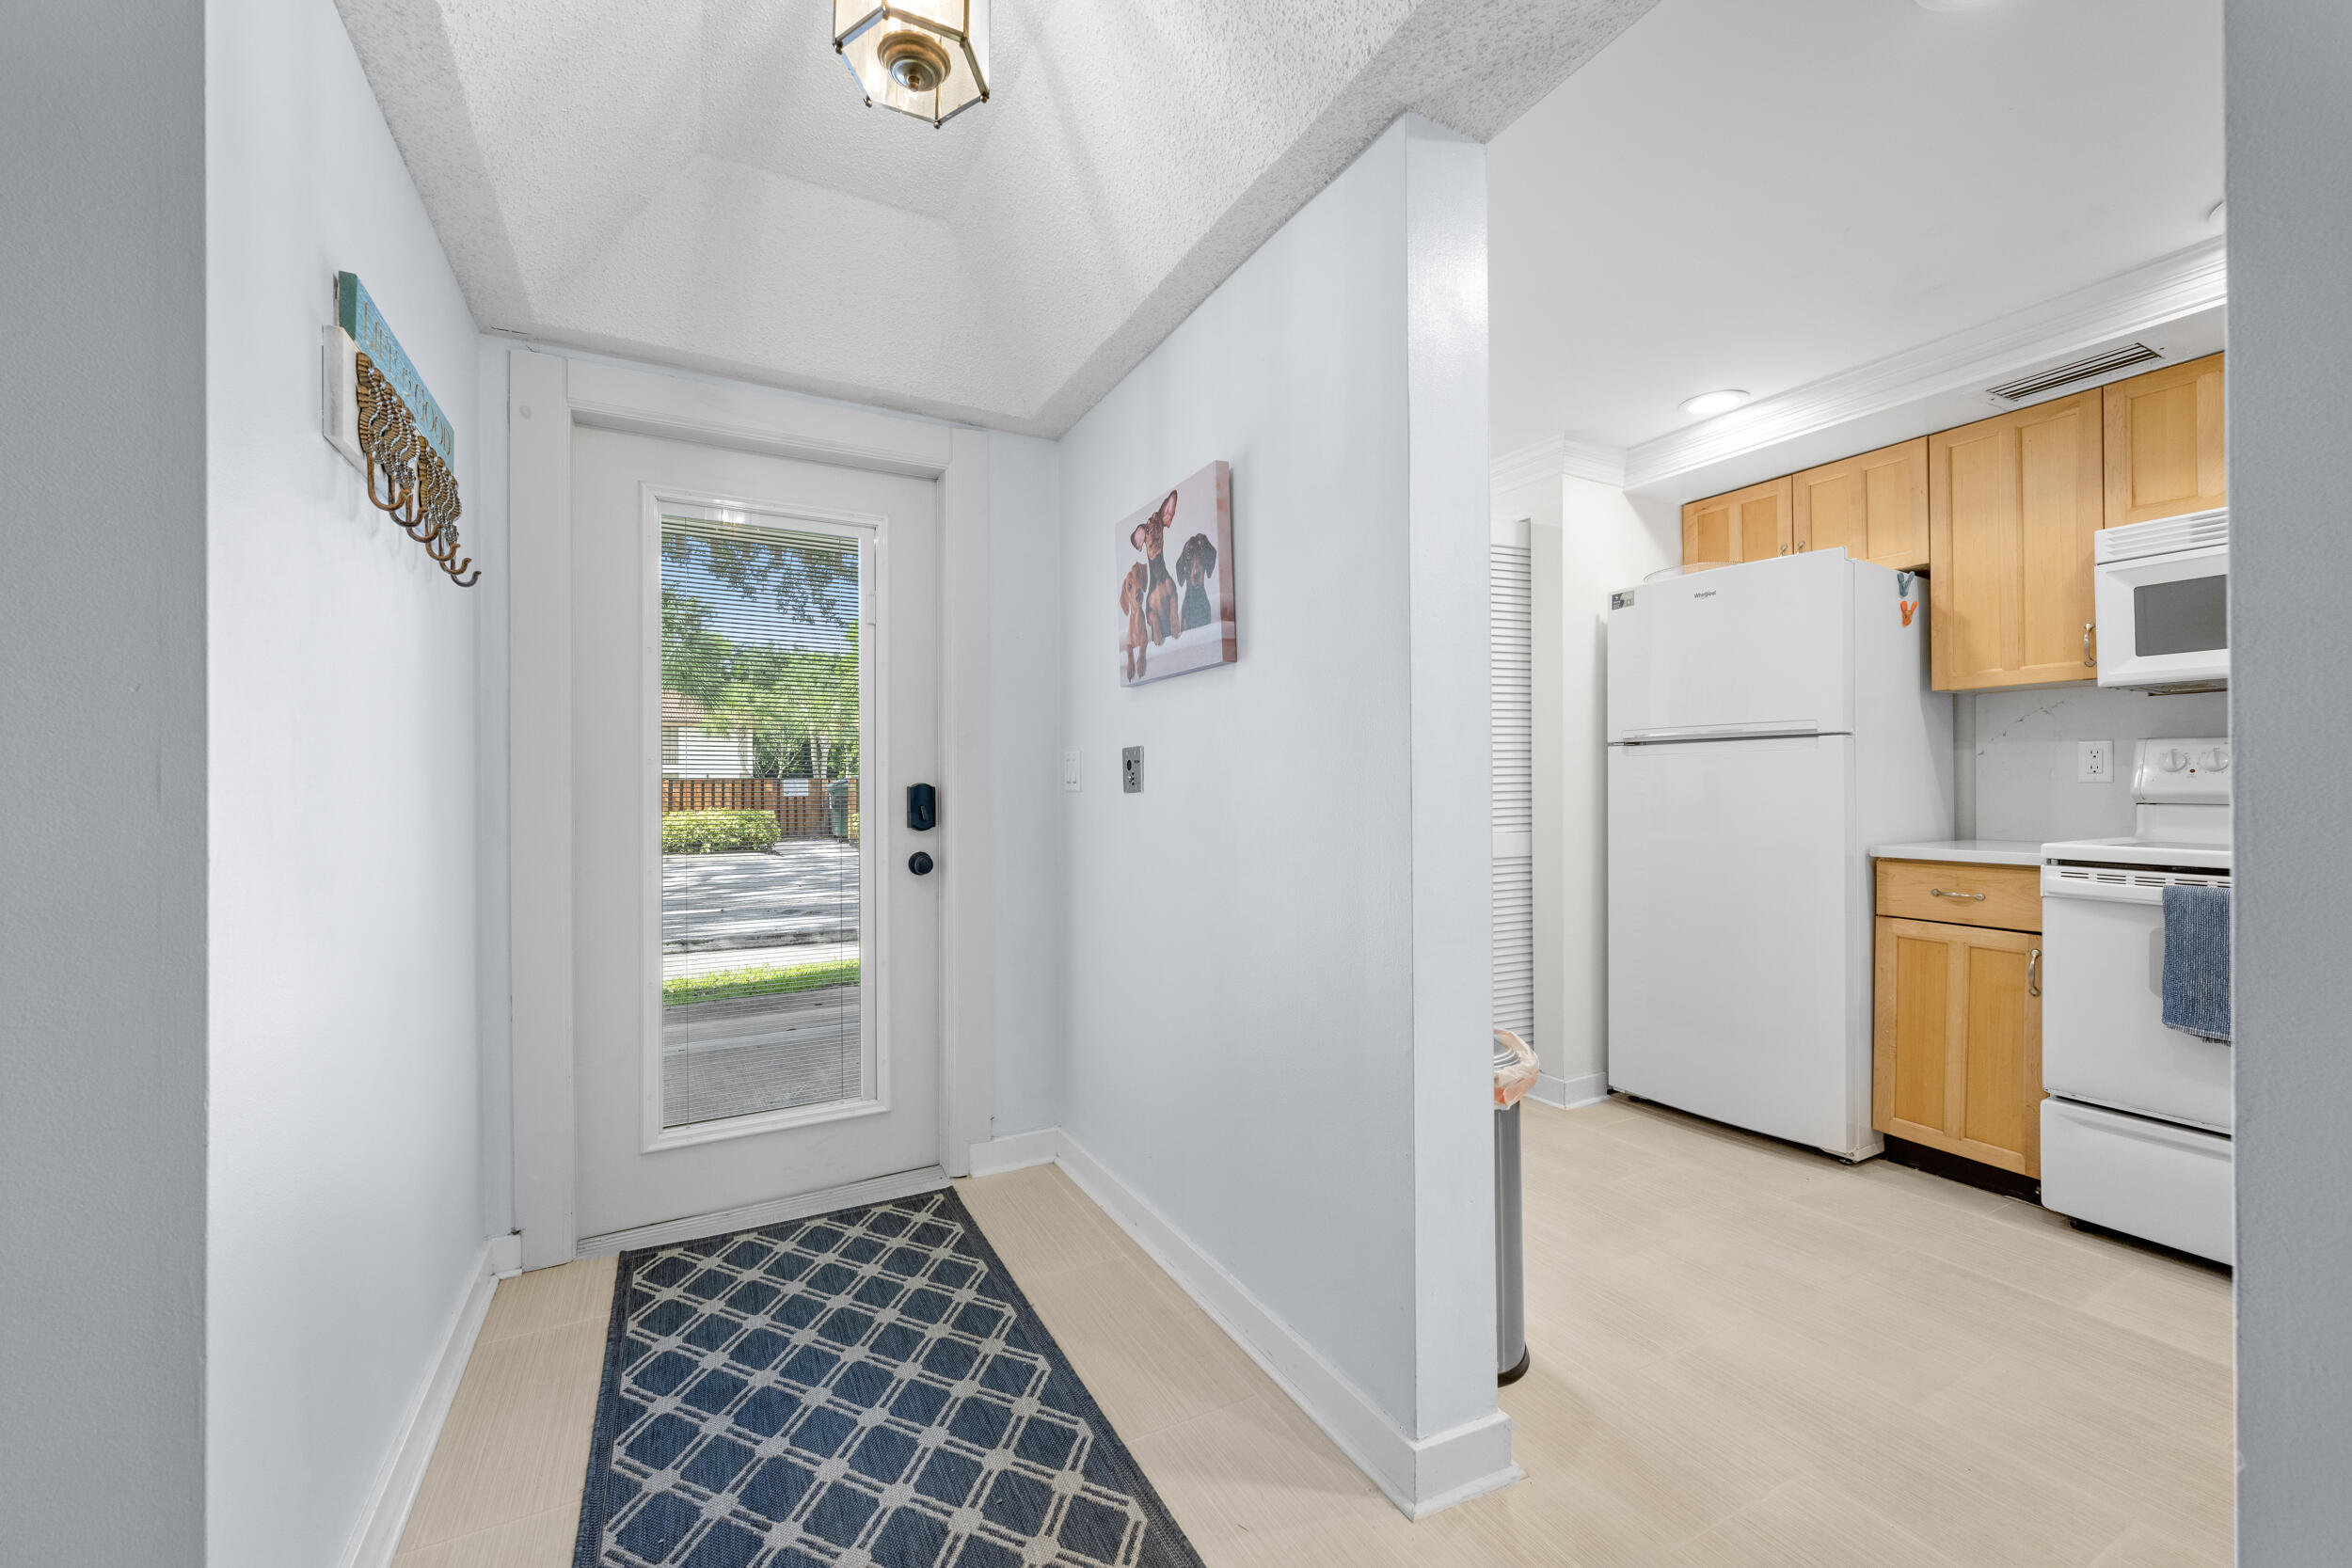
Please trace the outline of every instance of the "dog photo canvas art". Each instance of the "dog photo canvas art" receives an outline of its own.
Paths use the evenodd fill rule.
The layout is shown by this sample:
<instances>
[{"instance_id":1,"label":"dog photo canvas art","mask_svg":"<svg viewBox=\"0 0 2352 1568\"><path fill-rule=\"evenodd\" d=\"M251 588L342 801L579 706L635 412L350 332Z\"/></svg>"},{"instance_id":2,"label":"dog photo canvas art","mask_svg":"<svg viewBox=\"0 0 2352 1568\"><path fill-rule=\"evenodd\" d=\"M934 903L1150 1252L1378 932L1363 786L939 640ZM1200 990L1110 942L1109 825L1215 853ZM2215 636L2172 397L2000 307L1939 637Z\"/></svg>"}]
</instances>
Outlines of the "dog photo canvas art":
<instances>
[{"instance_id":1,"label":"dog photo canvas art","mask_svg":"<svg viewBox=\"0 0 2352 1568\"><path fill-rule=\"evenodd\" d=\"M1193 474L1120 524L1118 531L1120 682L1129 686L1234 661L1238 656L1232 548L1230 466L1217 460Z\"/></svg>"}]
</instances>

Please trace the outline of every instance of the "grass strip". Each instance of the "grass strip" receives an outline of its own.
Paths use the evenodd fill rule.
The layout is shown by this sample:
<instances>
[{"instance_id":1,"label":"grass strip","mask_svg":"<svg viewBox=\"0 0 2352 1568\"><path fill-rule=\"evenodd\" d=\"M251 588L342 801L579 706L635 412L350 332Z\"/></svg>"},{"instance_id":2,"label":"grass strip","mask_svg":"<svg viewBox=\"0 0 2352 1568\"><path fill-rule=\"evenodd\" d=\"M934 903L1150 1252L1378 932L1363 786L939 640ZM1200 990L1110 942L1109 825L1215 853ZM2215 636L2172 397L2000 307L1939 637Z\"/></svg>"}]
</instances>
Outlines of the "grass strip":
<instances>
[{"instance_id":1,"label":"grass strip","mask_svg":"<svg viewBox=\"0 0 2352 1568\"><path fill-rule=\"evenodd\" d=\"M860 960L850 958L784 966L758 966L669 977L662 982L664 1006L794 992L858 984L860 975Z\"/></svg>"}]
</instances>

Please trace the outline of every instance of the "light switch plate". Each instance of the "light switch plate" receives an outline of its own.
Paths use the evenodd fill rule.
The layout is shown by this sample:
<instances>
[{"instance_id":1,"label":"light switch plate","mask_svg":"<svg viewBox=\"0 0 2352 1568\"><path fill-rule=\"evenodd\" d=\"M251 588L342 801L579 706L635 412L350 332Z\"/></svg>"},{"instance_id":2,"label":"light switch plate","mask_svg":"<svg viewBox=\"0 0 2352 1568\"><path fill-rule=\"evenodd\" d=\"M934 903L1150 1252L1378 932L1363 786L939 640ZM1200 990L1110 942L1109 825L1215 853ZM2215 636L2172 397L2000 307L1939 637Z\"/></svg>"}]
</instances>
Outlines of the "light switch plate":
<instances>
[{"instance_id":1,"label":"light switch plate","mask_svg":"<svg viewBox=\"0 0 2352 1568\"><path fill-rule=\"evenodd\" d=\"M1066 751L1062 756L1062 787L1067 792L1079 792L1081 788L1081 753L1076 751Z\"/></svg>"},{"instance_id":2,"label":"light switch plate","mask_svg":"<svg viewBox=\"0 0 2352 1568\"><path fill-rule=\"evenodd\" d=\"M1122 748L1122 792L1131 794L1144 792L1144 749L1139 746Z\"/></svg>"},{"instance_id":3,"label":"light switch plate","mask_svg":"<svg viewBox=\"0 0 2352 1568\"><path fill-rule=\"evenodd\" d=\"M2114 777L2113 763L2113 743L2110 739L2082 741L2078 743L2077 782L2099 784L2110 783Z\"/></svg>"}]
</instances>

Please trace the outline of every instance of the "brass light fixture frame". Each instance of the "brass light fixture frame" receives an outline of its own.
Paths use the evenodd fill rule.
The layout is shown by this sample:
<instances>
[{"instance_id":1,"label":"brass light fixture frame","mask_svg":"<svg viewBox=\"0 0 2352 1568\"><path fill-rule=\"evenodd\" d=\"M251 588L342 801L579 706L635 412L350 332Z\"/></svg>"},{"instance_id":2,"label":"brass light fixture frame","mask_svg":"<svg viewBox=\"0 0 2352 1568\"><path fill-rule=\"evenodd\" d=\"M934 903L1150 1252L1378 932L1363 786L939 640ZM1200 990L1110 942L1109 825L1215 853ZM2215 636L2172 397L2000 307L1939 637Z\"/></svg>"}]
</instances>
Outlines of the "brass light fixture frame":
<instances>
[{"instance_id":1,"label":"brass light fixture frame","mask_svg":"<svg viewBox=\"0 0 2352 1568\"><path fill-rule=\"evenodd\" d=\"M895 0L834 0L834 44L854 80L859 82L868 106L882 105L943 127L945 121L989 99L988 60L989 0L932 0L929 6ZM873 82L861 73L850 48L870 37L875 46L872 63L882 78ZM939 80L928 88L911 87L901 72L944 61ZM972 91L952 108L942 108L941 93L963 72L969 71ZM908 29L921 30L909 38Z\"/></svg>"}]
</instances>

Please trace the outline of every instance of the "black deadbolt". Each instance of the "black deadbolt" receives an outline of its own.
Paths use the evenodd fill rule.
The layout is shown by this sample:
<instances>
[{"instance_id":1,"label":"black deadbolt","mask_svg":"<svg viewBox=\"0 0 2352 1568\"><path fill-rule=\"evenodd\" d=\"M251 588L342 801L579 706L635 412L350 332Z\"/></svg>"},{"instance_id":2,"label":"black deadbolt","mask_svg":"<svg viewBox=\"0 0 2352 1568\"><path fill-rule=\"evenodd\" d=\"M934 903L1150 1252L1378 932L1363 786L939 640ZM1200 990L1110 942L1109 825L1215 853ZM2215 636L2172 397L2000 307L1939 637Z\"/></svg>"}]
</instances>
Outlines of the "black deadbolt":
<instances>
[{"instance_id":1,"label":"black deadbolt","mask_svg":"<svg viewBox=\"0 0 2352 1568\"><path fill-rule=\"evenodd\" d=\"M934 864L932 857L926 852L918 850L912 855L907 863L911 872L918 876L926 875L932 871Z\"/></svg>"},{"instance_id":2,"label":"black deadbolt","mask_svg":"<svg viewBox=\"0 0 2352 1568\"><path fill-rule=\"evenodd\" d=\"M907 785L907 824L910 830L916 832L930 832L936 824L936 793L933 785L925 782Z\"/></svg>"}]
</instances>

